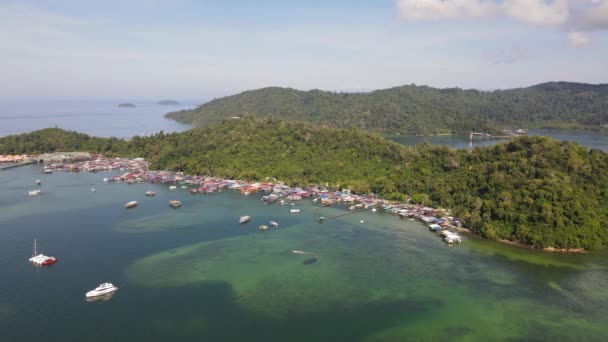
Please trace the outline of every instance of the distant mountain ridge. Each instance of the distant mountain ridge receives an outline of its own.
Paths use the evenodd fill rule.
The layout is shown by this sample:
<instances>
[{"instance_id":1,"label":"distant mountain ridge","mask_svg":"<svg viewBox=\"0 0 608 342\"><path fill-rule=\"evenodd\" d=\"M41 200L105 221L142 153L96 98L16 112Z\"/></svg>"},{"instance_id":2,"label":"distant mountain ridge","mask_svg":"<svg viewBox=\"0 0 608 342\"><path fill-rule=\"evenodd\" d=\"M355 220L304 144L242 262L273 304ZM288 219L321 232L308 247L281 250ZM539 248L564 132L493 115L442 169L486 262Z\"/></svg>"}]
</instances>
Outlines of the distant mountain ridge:
<instances>
[{"instance_id":1,"label":"distant mountain ridge","mask_svg":"<svg viewBox=\"0 0 608 342\"><path fill-rule=\"evenodd\" d=\"M276 117L286 120L311 122L336 127L352 127L382 133L428 134L447 133L460 133L470 131L494 131L498 129L519 127L536 128L597 128L608 123L608 84L591 84L567 82L548 82L529 87L493 91L465 90L458 88L439 89L426 86L409 85L373 91L368 93L341 93L318 90L302 91L289 88L271 87L247 91L234 95L212 100L192 110L184 110L166 114L167 118L202 126L235 116Z\"/></svg>"}]
</instances>

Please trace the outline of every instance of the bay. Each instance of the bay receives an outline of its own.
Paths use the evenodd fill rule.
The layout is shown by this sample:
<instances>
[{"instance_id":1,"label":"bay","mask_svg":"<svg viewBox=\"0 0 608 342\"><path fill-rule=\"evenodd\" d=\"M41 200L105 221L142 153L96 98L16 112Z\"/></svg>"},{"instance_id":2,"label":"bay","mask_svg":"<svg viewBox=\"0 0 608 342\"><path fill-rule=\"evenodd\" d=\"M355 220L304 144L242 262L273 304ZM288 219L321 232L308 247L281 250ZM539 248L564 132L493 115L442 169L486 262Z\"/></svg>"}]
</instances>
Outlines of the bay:
<instances>
[{"instance_id":1,"label":"bay","mask_svg":"<svg viewBox=\"0 0 608 342\"><path fill-rule=\"evenodd\" d=\"M572 141L588 147L608 151L608 134L603 132L583 130L547 130L538 129L536 130L529 130L529 135L534 136L544 136L563 141ZM451 148L460 149L465 149L469 148L469 135L445 135L423 136L401 135L391 135L386 138L407 146L412 146L423 143L427 143L437 145L445 145ZM499 139L475 136L473 142L473 147L490 146L502 142L509 141L505 139Z\"/></svg>"},{"instance_id":2,"label":"bay","mask_svg":"<svg viewBox=\"0 0 608 342\"><path fill-rule=\"evenodd\" d=\"M259 195L244 196L228 190L214 196L191 195L182 189L171 191L166 184L103 184L102 179L115 173L65 173L43 174L37 165L0 172L0 336L2 341L164 341L168 340L251 341L390 341L415 340L486 341L515 340L605 341L608 337L608 252L600 251L587 254L547 254L501 244L466 235L463 244L451 248L419 222L404 220L385 213L363 212L317 223L314 218L347 212L344 207L318 209L310 200L299 203L300 214L289 214L289 206L263 204ZM122 287L109 301L85 302L83 293L108 280ZM58 257L58 263L48 268L33 268L27 261L35 238L44 253ZM35 187L35 179L42 179L42 196L27 197L27 190ZM262 232L256 227L274 219L281 227ZM166 205L169 199L180 199L184 207L175 210ZM136 209L125 210L124 203L134 199L140 203ZM238 224L240 215L252 215L250 224ZM146 190L156 191L156 197L144 197ZM314 264L306 262L312 255L318 259ZM293 254L291 250L301 250L311 254Z\"/></svg>"},{"instance_id":3,"label":"bay","mask_svg":"<svg viewBox=\"0 0 608 342\"><path fill-rule=\"evenodd\" d=\"M153 101L135 101L136 108L120 108L116 106L121 102L110 100L41 100L34 99L29 101L0 101L0 137L8 135L24 133L45 128L56 127L102 137L130 138L136 135L148 135L156 133L162 130L166 133L183 131L191 128L191 125L182 124L163 117L167 112L193 108L197 103L189 101L174 106L160 105Z\"/></svg>"}]
</instances>

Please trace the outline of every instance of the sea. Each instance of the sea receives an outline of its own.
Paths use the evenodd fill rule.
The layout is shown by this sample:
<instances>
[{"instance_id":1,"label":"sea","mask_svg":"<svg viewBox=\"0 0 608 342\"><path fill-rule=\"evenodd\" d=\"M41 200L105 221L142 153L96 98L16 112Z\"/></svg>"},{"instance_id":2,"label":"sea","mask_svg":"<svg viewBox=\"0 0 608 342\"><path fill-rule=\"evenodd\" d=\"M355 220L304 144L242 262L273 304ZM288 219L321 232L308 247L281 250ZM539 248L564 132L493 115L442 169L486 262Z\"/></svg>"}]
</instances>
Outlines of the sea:
<instances>
[{"instance_id":1,"label":"sea","mask_svg":"<svg viewBox=\"0 0 608 342\"><path fill-rule=\"evenodd\" d=\"M186 189L171 190L168 184L105 183L102 179L125 172L63 173L43 174L41 166L29 165L0 172L0 341L441 341L608 341L608 250L580 254L545 253L486 240L464 233L461 245L449 246L423 224L381 212L351 212L345 207L321 207L309 200L299 201L293 206L263 203L260 193L247 196L227 190L214 195L190 195ZM143 133L140 120L153 114L131 115L138 119L120 129L95 116L105 116L127 121L120 110L108 107L108 113L83 111L99 124L76 126L72 117L56 118L58 126L101 136L128 136ZM92 302L85 300L85 293L104 282L112 282L120 288L113 296ZM58 258L57 264L40 269L27 263L36 239L38 251ZM29 130L16 122L34 124L35 118L13 119L11 133ZM41 180L42 195L29 197L27 191L37 188L36 180ZM258 226L277 221L280 227L260 232ZM184 205L174 210L167 203L175 198ZM134 200L140 203L135 209L125 209L125 203ZM239 216L251 215L251 222L239 225ZM155 128L170 132L173 123ZM143 195L148 189L156 192L155 198ZM302 209L297 215L289 212L293 207ZM336 217L319 223L318 217Z\"/></svg>"},{"instance_id":2,"label":"sea","mask_svg":"<svg viewBox=\"0 0 608 342\"><path fill-rule=\"evenodd\" d=\"M153 101L134 101L135 108L118 108L119 100L32 100L28 101L8 100L1 100L0 105L0 137L10 135L24 133L46 128L56 127L102 137L130 138L137 135L144 136L156 133L162 130L166 133L184 131L192 127L163 117L165 113L194 108L201 102L193 101L179 101L180 105L160 105Z\"/></svg>"}]
</instances>

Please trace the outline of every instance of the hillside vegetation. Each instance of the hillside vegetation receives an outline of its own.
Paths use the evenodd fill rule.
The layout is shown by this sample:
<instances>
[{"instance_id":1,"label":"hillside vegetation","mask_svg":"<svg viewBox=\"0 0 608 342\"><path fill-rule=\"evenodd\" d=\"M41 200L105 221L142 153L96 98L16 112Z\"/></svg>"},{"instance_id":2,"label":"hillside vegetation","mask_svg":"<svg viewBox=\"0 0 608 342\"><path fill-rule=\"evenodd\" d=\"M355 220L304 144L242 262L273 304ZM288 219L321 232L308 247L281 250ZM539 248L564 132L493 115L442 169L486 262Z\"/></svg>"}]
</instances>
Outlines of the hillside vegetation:
<instances>
[{"instance_id":1,"label":"hillside vegetation","mask_svg":"<svg viewBox=\"0 0 608 342\"><path fill-rule=\"evenodd\" d=\"M305 123L287 122L271 118L260 120L248 119L226 121L220 124L179 133L165 134L161 133L148 137L135 137L128 141L112 138L98 138L58 129L47 129L26 134L0 138L0 154L35 153L65 150L77 150L102 153L111 156L144 157L152 162L155 169L169 168L195 174L207 174L231 178L258 179L274 177L293 185L326 184L336 187L348 187L360 193L377 193L389 198L405 200L407 194L418 203L450 208L477 234L494 239L506 239L537 247L578 248L596 248L608 243L607 217L608 183L608 154L598 150L590 150L575 143L558 141L542 137L520 137L509 142L475 149L472 153L424 144L413 147L406 147L384 139L380 136L353 129L335 129Z\"/></svg>"},{"instance_id":2,"label":"hillside vegetation","mask_svg":"<svg viewBox=\"0 0 608 342\"><path fill-rule=\"evenodd\" d=\"M491 91L464 90L456 88L444 89L410 85L364 93L339 93L316 90L306 91L274 87L248 91L235 95L213 100L194 109L168 113L166 117L182 122L202 126L235 116L276 117L286 120L306 121L335 127L355 128L382 133L393 134L398 133L409 134L461 133L471 131L493 132L503 128L597 128L608 123L608 84L597 85L561 82L551 82L526 88Z\"/></svg>"}]
</instances>

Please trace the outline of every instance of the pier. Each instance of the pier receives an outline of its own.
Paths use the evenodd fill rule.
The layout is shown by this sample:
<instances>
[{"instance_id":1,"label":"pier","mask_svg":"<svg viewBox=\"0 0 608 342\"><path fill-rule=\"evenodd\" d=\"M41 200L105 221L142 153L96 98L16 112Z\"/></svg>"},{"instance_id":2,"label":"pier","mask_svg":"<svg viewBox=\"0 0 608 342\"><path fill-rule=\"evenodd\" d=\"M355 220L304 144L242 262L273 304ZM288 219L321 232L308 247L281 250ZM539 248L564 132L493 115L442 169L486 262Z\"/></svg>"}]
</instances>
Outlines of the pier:
<instances>
[{"instance_id":1,"label":"pier","mask_svg":"<svg viewBox=\"0 0 608 342\"><path fill-rule=\"evenodd\" d=\"M34 164L37 162L33 160L29 160L31 161L22 162L14 164L4 165L0 165L0 171L2 171L18 167L27 165Z\"/></svg>"}]
</instances>

